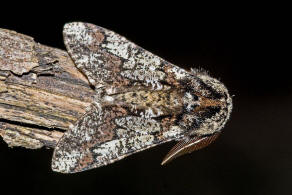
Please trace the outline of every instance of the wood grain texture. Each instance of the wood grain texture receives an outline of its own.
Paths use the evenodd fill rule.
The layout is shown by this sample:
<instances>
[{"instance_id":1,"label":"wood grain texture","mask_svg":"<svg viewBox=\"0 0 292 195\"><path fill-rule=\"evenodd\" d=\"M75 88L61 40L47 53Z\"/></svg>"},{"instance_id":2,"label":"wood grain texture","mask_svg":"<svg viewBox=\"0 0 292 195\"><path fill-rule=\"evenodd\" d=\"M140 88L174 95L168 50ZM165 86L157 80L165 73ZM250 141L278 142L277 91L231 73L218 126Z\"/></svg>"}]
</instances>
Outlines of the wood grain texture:
<instances>
[{"instance_id":1,"label":"wood grain texture","mask_svg":"<svg viewBox=\"0 0 292 195\"><path fill-rule=\"evenodd\" d=\"M90 105L94 98L94 91L90 86L87 79L76 67L66 51L42 45L33 41L33 38L11 31L4 29L0 29L0 135L3 139L10 147L19 146L34 149L45 146L54 148L64 131L80 117L85 113L86 108Z\"/></svg>"}]
</instances>

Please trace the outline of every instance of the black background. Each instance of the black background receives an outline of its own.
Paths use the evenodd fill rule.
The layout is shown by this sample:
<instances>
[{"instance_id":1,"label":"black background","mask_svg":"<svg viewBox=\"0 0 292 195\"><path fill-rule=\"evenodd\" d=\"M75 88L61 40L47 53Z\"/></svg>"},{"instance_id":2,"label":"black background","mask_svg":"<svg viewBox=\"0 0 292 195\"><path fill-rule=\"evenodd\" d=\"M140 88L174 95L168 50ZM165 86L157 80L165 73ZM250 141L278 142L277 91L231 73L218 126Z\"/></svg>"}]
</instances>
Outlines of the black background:
<instances>
[{"instance_id":1,"label":"black background","mask_svg":"<svg viewBox=\"0 0 292 195\"><path fill-rule=\"evenodd\" d=\"M52 153L52 149L29 150L21 148L8 148L4 142L0 140L1 193L8 190L12 193L17 192L37 194L191 194L291 194L292 161L291 150L291 118L292 114L290 61L283 60L289 53L283 46L288 46L285 27L290 24L284 22L285 12L275 14L276 8L265 10L264 6L239 10L237 6L226 10L192 5L180 7L175 5L172 9L165 7L159 8L152 4L147 6L141 2L134 8L123 8L113 9L114 4L106 6L78 3L75 8L67 7L60 8L58 4L50 5L39 3L38 7L27 9L23 7L21 12L6 7L9 12L1 16L0 27L16 31L34 37L36 42L63 49L62 30L64 23L72 21L81 21L93 23L115 31L148 50L173 63L187 69L201 67L209 71L212 76L219 79L226 85L233 97L234 107L231 117L218 140L207 148L182 157L165 166L160 166L161 160L174 143L168 143L131 156L108 166L72 175L65 175L52 172L50 166Z\"/></svg>"}]
</instances>

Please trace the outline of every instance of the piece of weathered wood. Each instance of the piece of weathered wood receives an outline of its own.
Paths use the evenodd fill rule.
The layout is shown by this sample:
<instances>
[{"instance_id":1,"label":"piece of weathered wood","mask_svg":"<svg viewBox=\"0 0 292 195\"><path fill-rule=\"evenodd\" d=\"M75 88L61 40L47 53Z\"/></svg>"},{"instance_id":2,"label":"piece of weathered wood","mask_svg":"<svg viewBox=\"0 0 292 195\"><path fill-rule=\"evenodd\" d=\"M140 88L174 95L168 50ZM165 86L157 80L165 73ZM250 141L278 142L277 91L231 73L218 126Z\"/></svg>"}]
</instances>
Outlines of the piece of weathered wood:
<instances>
[{"instance_id":1,"label":"piece of weathered wood","mask_svg":"<svg viewBox=\"0 0 292 195\"><path fill-rule=\"evenodd\" d=\"M85 112L86 107L90 105L94 97L94 91L90 86L86 78L75 66L67 52L62 50L45 46L35 42L31 37L8 30L0 29L0 135L9 146L20 146L35 149L43 146L50 147L55 147L58 140L67 129L72 124Z\"/></svg>"}]
</instances>

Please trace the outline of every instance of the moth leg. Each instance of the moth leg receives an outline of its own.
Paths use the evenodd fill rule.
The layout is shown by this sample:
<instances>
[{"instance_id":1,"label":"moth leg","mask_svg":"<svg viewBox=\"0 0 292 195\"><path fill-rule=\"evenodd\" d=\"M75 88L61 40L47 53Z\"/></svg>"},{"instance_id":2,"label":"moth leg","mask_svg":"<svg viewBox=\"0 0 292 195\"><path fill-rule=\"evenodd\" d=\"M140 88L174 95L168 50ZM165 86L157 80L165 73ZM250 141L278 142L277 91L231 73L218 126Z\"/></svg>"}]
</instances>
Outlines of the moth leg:
<instances>
[{"instance_id":1,"label":"moth leg","mask_svg":"<svg viewBox=\"0 0 292 195\"><path fill-rule=\"evenodd\" d=\"M211 135L203 137L195 137L188 139L184 139L178 142L168 153L163 160L161 164L162 165L168 163L174 159L185 154L191 153L192 152L203 148L209 145L210 144L219 136L220 132L218 132Z\"/></svg>"}]
</instances>

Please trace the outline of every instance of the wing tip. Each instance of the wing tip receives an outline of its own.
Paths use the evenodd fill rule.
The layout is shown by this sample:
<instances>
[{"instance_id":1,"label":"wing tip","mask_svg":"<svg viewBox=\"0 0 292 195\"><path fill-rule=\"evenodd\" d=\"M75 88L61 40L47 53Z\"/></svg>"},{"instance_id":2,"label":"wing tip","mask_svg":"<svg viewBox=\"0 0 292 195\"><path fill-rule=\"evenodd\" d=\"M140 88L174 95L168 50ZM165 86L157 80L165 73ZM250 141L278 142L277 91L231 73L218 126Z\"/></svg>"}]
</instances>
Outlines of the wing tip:
<instances>
[{"instance_id":1,"label":"wing tip","mask_svg":"<svg viewBox=\"0 0 292 195\"><path fill-rule=\"evenodd\" d=\"M62 151L62 147L57 146L54 151L53 154L51 163L51 167L52 171L60 173L67 174L78 172L79 172L76 168L76 161L78 160L68 153L65 153L63 149Z\"/></svg>"},{"instance_id":2,"label":"wing tip","mask_svg":"<svg viewBox=\"0 0 292 195\"><path fill-rule=\"evenodd\" d=\"M63 29L63 36L65 37L67 35L74 34L78 33L77 34L86 29L86 25L89 25L89 23L87 23L79 21L75 21L73 22L69 22L64 24Z\"/></svg>"},{"instance_id":3,"label":"wing tip","mask_svg":"<svg viewBox=\"0 0 292 195\"><path fill-rule=\"evenodd\" d=\"M52 171L64 174L70 174L80 172L78 169L75 169L69 166L66 162L62 161L55 160L54 157L51 164L51 167Z\"/></svg>"},{"instance_id":4,"label":"wing tip","mask_svg":"<svg viewBox=\"0 0 292 195\"><path fill-rule=\"evenodd\" d=\"M64 24L63 29L68 29L74 26L78 26L86 24L86 23L79 21L72 21L74 22L69 22Z\"/></svg>"}]
</instances>

